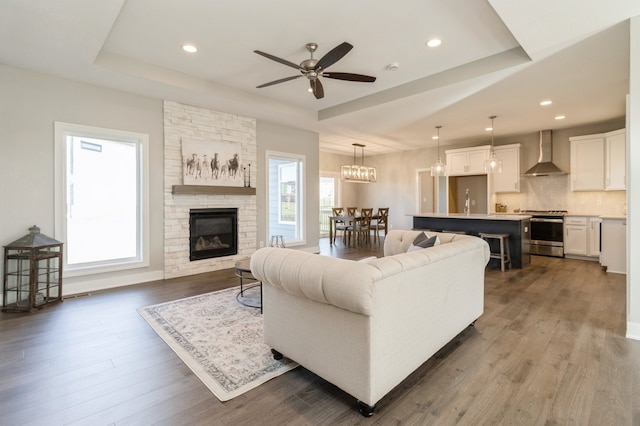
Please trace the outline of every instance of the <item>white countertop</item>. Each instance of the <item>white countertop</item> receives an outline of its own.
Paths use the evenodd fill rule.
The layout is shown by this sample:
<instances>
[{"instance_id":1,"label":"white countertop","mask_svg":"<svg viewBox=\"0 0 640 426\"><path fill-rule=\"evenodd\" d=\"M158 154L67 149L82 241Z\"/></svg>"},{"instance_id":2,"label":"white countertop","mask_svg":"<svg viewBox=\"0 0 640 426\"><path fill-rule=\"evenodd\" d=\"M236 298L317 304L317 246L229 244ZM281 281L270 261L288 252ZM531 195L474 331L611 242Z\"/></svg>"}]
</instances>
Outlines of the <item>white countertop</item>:
<instances>
[{"instance_id":1,"label":"white countertop","mask_svg":"<svg viewBox=\"0 0 640 426\"><path fill-rule=\"evenodd\" d=\"M427 213L425 214L418 214L410 215L415 217L438 218L467 219L499 220L518 221L529 219L532 217L530 215L518 214L501 213L481 214L469 214L469 215L462 213Z\"/></svg>"},{"instance_id":2,"label":"white countertop","mask_svg":"<svg viewBox=\"0 0 640 426\"><path fill-rule=\"evenodd\" d=\"M575 217L593 217L607 219L627 219L626 215L622 214L623 213L618 214L614 213L607 214L591 213L579 213L569 212L564 216Z\"/></svg>"},{"instance_id":3,"label":"white countertop","mask_svg":"<svg viewBox=\"0 0 640 426\"><path fill-rule=\"evenodd\" d=\"M599 216L600 218L605 219L626 220L627 218L627 216L622 214L618 215L612 214L608 214L610 215L603 215Z\"/></svg>"}]
</instances>

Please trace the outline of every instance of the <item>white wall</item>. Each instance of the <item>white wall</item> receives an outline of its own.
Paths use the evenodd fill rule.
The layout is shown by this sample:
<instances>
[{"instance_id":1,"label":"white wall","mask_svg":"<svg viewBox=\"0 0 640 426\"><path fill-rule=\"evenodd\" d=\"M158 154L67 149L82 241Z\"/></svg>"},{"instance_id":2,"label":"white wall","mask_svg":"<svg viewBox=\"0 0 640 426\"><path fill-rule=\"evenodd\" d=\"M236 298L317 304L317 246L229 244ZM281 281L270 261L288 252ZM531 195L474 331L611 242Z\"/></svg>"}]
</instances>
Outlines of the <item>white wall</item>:
<instances>
[{"instance_id":1,"label":"white wall","mask_svg":"<svg viewBox=\"0 0 640 426\"><path fill-rule=\"evenodd\" d=\"M287 127L258 120L257 125L258 159L258 179L257 194L258 216L257 228L258 248L261 242L268 245L269 238L267 234L266 213L266 202L267 198L265 182L266 182L266 166L265 151L275 151L306 156L306 169L304 175L304 188L305 212L304 223L306 243L302 246L297 246L292 248L314 252L319 252L319 135L314 132Z\"/></svg>"},{"instance_id":2,"label":"white wall","mask_svg":"<svg viewBox=\"0 0 640 426\"><path fill-rule=\"evenodd\" d=\"M627 163L628 202L627 243L628 250L627 257L627 337L640 340L640 265L633 261L640 258L640 172L632 167L640 164L640 16L631 19L630 34L631 41L630 46L630 84L629 107L627 119L628 131L627 150L628 148Z\"/></svg>"},{"instance_id":3,"label":"white wall","mask_svg":"<svg viewBox=\"0 0 640 426\"><path fill-rule=\"evenodd\" d=\"M150 191L150 267L134 270L64 279L63 294L67 295L164 278L164 167L163 100L141 96L0 65L0 245L8 244L28 233L28 228L36 223L43 233L54 238L54 122L59 121L149 134ZM256 138L263 165L265 149L305 154L307 158L307 215L306 220L307 248L314 251L318 245L319 221L318 134L263 122L258 124ZM257 210L259 216L264 214L263 176L258 175L252 185L257 187ZM265 239L264 219L256 239Z\"/></svg>"},{"instance_id":4,"label":"white wall","mask_svg":"<svg viewBox=\"0 0 640 426\"><path fill-rule=\"evenodd\" d=\"M63 280L63 294L72 294L118 283L129 283L133 281L161 278L163 269L163 133L162 101L4 66L0 66L0 192L0 245L7 244L28 233L28 228L36 223L43 233L54 238L54 122L59 121L149 134L150 188L150 266L133 271L112 273Z\"/></svg>"}]
</instances>

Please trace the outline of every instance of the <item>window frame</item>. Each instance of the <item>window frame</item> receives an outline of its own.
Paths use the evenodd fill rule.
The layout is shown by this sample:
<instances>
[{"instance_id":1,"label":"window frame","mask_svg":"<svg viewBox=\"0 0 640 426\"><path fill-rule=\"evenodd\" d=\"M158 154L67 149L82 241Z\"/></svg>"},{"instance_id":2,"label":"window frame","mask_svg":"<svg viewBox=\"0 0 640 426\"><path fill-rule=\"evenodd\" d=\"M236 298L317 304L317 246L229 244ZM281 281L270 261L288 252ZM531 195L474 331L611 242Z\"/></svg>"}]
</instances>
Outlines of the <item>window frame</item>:
<instances>
[{"instance_id":1,"label":"window frame","mask_svg":"<svg viewBox=\"0 0 640 426\"><path fill-rule=\"evenodd\" d=\"M266 194L266 228L267 242L272 233L271 218L272 207L271 203L272 197L279 200L281 196L280 180L282 165L278 164L278 181L275 186L277 193L272 195L272 188L270 162L272 160L281 160L295 162L297 163L295 196L296 200L296 215L297 221L291 222L281 220L281 203L278 203L274 208L277 212L278 223L295 226L294 238L285 237L286 246L297 246L306 244L306 235L304 225L304 221L306 209L306 201L304 195L304 176L306 168L306 155L274 151L265 151Z\"/></svg>"},{"instance_id":2,"label":"window frame","mask_svg":"<svg viewBox=\"0 0 640 426\"><path fill-rule=\"evenodd\" d=\"M137 161L137 219L136 256L130 258L116 259L73 265L69 265L67 259L67 251L63 249L63 269L65 277L70 277L147 267L150 265L149 252L149 140L148 134L61 122L54 122L54 226L55 238L63 242L67 242L67 167L68 163L67 148L67 138L71 136L92 138L131 143L136 143Z\"/></svg>"}]
</instances>

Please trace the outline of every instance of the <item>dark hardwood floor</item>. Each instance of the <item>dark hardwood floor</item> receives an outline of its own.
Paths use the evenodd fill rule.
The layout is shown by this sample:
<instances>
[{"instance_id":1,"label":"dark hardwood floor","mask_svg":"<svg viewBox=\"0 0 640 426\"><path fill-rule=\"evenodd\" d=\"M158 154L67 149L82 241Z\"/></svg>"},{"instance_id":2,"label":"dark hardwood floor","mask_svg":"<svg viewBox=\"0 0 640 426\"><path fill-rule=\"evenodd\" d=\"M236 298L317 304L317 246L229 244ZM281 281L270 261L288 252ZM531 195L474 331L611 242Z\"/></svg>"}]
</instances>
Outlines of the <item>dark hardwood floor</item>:
<instances>
[{"instance_id":1,"label":"dark hardwood floor","mask_svg":"<svg viewBox=\"0 0 640 426\"><path fill-rule=\"evenodd\" d=\"M0 313L0 425L152 425L241 425L250 424L283 425L351 424L464 425L640 425L640 342L625 339L625 276L605 273L596 262L533 256L532 263L521 270L502 271L492 267L486 269L485 314L405 380L379 403L374 417L367 419L359 415L354 398L300 367L226 403L219 402L136 312L136 308L238 285L233 269L115 289L69 299L31 314ZM372 255L383 256L379 246L363 249L345 249L341 242L331 248L325 238L321 243L322 254L353 259Z\"/></svg>"}]
</instances>

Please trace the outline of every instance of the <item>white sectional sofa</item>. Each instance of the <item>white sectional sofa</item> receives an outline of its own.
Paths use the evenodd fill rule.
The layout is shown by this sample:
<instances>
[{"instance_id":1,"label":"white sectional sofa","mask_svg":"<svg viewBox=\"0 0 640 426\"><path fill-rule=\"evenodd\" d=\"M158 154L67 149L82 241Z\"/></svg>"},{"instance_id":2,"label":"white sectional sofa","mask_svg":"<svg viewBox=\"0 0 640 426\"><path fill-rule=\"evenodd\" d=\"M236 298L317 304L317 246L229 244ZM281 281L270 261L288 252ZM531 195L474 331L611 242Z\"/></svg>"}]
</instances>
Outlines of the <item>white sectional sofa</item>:
<instances>
[{"instance_id":1,"label":"white sectional sofa","mask_svg":"<svg viewBox=\"0 0 640 426\"><path fill-rule=\"evenodd\" d=\"M340 259L283 248L262 248L251 257L251 273L263 283L264 341L273 348L275 357L285 355L358 399L360 411L365 416L372 415L377 402L430 357L481 316L484 304L484 271L489 258L489 246L481 239L465 235L437 233L440 244L426 249L406 252L420 231L391 230L385 238L384 257L363 262Z\"/></svg>"}]
</instances>

